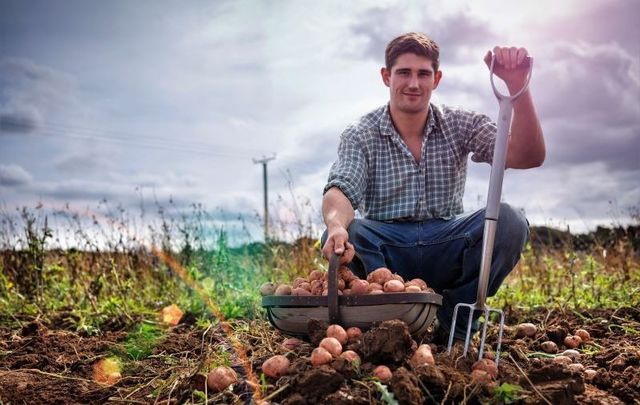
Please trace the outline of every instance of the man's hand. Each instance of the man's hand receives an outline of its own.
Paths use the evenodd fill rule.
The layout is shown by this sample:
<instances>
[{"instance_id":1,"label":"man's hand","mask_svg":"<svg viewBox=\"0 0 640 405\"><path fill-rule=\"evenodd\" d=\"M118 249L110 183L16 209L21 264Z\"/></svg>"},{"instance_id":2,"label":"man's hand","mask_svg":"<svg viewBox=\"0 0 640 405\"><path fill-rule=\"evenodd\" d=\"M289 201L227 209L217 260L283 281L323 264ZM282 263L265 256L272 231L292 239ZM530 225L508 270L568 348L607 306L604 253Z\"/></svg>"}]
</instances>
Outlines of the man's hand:
<instances>
[{"instance_id":1,"label":"man's hand","mask_svg":"<svg viewBox=\"0 0 640 405\"><path fill-rule=\"evenodd\" d=\"M327 230L327 239L322 250L324 257L329 260L334 252L339 255L341 255L344 253L347 248L348 240L348 234L347 230L343 227L335 227Z\"/></svg>"},{"instance_id":2,"label":"man's hand","mask_svg":"<svg viewBox=\"0 0 640 405\"><path fill-rule=\"evenodd\" d=\"M497 61L494 66L494 73L506 83L510 91L513 90L517 91L524 85L528 72L525 64L522 64L529 54L525 48L507 47L494 47L493 52ZM492 52L488 51L484 59L487 66L490 68Z\"/></svg>"}]
</instances>

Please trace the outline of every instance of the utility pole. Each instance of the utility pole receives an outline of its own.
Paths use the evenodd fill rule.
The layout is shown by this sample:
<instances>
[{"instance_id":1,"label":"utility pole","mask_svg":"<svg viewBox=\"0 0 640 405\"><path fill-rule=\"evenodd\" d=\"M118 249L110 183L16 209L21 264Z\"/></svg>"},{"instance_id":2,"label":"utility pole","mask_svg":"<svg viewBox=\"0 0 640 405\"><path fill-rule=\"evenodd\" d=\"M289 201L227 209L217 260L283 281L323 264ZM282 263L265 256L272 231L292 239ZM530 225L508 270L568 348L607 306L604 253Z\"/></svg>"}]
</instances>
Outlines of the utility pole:
<instances>
[{"instance_id":1,"label":"utility pole","mask_svg":"<svg viewBox=\"0 0 640 405\"><path fill-rule=\"evenodd\" d=\"M268 188L267 165L268 162L275 159L275 154L270 157L266 157L263 155L262 159L253 159L254 164L262 164L263 170L263 181L264 203L264 236L265 244L268 240L269 230L268 201Z\"/></svg>"}]
</instances>

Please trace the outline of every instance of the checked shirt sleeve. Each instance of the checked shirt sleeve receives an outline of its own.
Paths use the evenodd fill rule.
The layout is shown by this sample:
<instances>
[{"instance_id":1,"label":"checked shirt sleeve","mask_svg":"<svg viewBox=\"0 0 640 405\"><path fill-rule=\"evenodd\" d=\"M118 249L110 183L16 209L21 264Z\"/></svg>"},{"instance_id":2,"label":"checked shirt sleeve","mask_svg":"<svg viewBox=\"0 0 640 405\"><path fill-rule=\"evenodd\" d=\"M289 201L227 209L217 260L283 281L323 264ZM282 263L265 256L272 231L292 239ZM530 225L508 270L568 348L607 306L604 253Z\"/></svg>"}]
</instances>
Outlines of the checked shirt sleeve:
<instances>
[{"instance_id":1,"label":"checked shirt sleeve","mask_svg":"<svg viewBox=\"0 0 640 405\"><path fill-rule=\"evenodd\" d=\"M487 116L483 114L471 113L463 120L466 125L467 143L467 150L472 153L471 159L475 162L483 162L492 163L494 148L497 132L497 128L494 122Z\"/></svg>"},{"instance_id":2,"label":"checked shirt sleeve","mask_svg":"<svg viewBox=\"0 0 640 405\"><path fill-rule=\"evenodd\" d=\"M324 194L332 187L338 187L349 200L355 210L361 205L366 187L366 160L362 149L360 145L356 143L354 139L345 135L342 136L340 144L338 148L338 157L331 167L327 184L324 189Z\"/></svg>"}]
</instances>

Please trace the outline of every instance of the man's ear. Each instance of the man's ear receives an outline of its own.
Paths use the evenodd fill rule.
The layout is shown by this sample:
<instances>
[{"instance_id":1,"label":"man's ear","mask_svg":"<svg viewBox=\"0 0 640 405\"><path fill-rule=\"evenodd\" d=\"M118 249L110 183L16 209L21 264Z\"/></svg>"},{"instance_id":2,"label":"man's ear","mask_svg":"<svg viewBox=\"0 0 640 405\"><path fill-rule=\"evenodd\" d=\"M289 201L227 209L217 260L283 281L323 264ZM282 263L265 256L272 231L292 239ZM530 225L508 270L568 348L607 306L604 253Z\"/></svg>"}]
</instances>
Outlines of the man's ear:
<instances>
[{"instance_id":1,"label":"man's ear","mask_svg":"<svg viewBox=\"0 0 640 405\"><path fill-rule=\"evenodd\" d=\"M390 72L386 67L382 67L380 71L382 79L384 84L388 87L390 86Z\"/></svg>"},{"instance_id":2,"label":"man's ear","mask_svg":"<svg viewBox=\"0 0 640 405\"><path fill-rule=\"evenodd\" d=\"M443 71L439 70L435 73L434 80L434 89L436 89L437 88L442 77L442 72Z\"/></svg>"}]
</instances>

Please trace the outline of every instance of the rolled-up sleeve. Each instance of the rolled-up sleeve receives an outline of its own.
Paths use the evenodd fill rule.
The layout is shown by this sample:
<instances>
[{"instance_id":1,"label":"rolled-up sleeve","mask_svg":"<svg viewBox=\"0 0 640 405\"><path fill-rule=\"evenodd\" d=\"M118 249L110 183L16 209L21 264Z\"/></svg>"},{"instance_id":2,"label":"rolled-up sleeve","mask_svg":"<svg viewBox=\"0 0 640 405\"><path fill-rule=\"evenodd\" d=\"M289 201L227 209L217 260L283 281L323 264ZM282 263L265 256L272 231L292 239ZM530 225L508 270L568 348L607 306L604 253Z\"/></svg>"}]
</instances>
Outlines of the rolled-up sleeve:
<instances>
[{"instance_id":1,"label":"rolled-up sleeve","mask_svg":"<svg viewBox=\"0 0 640 405\"><path fill-rule=\"evenodd\" d=\"M471 159L475 162L485 162L490 163L492 162L497 130L496 124L486 115L469 112L463 121L465 125L466 144L468 152L472 153Z\"/></svg>"},{"instance_id":2,"label":"rolled-up sleeve","mask_svg":"<svg viewBox=\"0 0 640 405\"><path fill-rule=\"evenodd\" d=\"M327 183L324 189L323 194L333 187L338 187L349 200L354 210L360 207L365 193L367 177L367 166L365 156L361 146L352 138L343 133L338 150L338 157L331 167Z\"/></svg>"}]
</instances>

